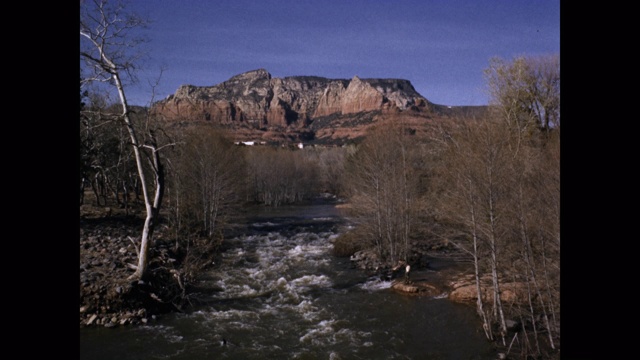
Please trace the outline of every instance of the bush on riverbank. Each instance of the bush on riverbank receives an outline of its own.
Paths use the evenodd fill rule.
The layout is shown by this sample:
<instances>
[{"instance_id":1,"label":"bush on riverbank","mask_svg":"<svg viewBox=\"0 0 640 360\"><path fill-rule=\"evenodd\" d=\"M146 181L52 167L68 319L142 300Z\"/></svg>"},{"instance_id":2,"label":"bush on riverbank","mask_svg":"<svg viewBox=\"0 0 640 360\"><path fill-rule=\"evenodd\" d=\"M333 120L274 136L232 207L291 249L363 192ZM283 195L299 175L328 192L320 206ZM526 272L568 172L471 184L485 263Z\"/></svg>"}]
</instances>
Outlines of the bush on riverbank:
<instances>
[{"instance_id":1,"label":"bush on riverbank","mask_svg":"<svg viewBox=\"0 0 640 360\"><path fill-rule=\"evenodd\" d=\"M349 257L358 251L365 249L363 242L359 236L353 231L349 231L340 235L334 240L333 245L333 255L339 257Z\"/></svg>"}]
</instances>

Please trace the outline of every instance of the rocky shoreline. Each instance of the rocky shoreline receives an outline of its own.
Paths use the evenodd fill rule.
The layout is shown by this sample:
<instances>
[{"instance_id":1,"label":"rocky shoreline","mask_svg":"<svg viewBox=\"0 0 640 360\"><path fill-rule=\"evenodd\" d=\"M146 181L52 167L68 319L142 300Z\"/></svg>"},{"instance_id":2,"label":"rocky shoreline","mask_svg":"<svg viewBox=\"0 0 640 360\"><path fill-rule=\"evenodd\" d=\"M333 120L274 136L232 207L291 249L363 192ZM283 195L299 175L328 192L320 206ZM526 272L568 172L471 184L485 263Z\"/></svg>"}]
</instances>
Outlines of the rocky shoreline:
<instances>
[{"instance_id":1,"label":"rocky shoreline","mask_svg":"<svg viewBox=\"0 0 640 360\"><path fill-rule=\"evenodd\" d=\"M137 251L134 243L139 237L144 219L134 216L113 216L107 217L80 218L80 297L79 320L80 326L99 326L110 327L134 324L144 324L154 319L158 315L174 311L181 311L188 289L185 285L184 276L180 271L184 253L175 247L166 235L163 227L159 226L154 237L154 244L150 247L148 273L144 280L129 280L133 272L132 265L137 264Z\"/></svg>"},{"instance_id":2,"label":"rocky shoreline","mask_svg":"<svg viewBox=\"0 0 640 360\"><path fill-rule=\"evenodd\" d=\"M125 215L85 216L80 218L80 298L79 319L80 327L91 326L110 327L128 325L145 324L162 314L182 310L188 295L188 287L180 272L184 253L177 251L164 226L159 226L154 237L154 243L150 250L149 277L142 281L127 279L133 272L132 266L138 262L135 243L144 220L139 216ZM456 302L473 303L477 295L469 263L460 260L459 255L453 248L444 244L437 244L415 253L412 263L411 279L409 283L404 282L404 270L393 273L390 269L382 268L374 254L359 252L350 257L354 266L370 274L393 281L390 289L402 294L424 296L445 296ZM505 287L504 296L513 296L513 287Z\"/></svg>"},{"instance_id":3,"label":"rocky shoreline","mask_svg":"<svg viewBox=\"0 0 640 360\"><path fill-rule=\"evenodd\" d=\"M446 296L449 300L460 303L475 304L478 293L472 266L469 260L461 258L459 253L453 247L442 244L438 244L426 249L422 249L414 254L409 281L404 280L404 266L395 271L387 267L383 267L375 254L369 251L360 251L351 256L354 266L366 272L379 276L383 279L392 280L391 289L399 293L410 295L435 296ZM523 283L509 282L502 281L500 299L506 302L513 302L518 294L523 297L522 292L526 291ZM481 296L485 302L492 298L492 284L490 275L483 275L481 279Z\"/></svg>"}]
</instances>

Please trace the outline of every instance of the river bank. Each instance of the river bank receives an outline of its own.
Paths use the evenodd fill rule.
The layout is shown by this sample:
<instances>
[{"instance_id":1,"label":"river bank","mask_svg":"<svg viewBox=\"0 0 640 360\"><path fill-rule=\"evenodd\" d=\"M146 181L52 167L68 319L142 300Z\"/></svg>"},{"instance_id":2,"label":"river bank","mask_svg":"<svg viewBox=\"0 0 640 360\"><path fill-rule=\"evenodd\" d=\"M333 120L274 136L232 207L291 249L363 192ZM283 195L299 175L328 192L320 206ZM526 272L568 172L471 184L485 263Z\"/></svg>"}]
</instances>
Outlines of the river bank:
<instances>
[{"instance_id":1,"label":"river bank","mask_svg":"<svg viewBox=\"0 0 640 360\"><path fill-rule=\"evenodd\" d=\"M127 278L134 272L128 264L137 264L136 249L131 239L138 239L143 220L137 217L115 217L80 218L80 301L79 318L80 326L100 326L109 327L133 324L145 324L160 314L179 310L180 302L176 300L181 296L182 290L177 285L171 269L181 266L175 260L181 258L181 254L173 249L171 245L163 241L162 230L159 231L155 244L150 250L149 277L146 281L132 281Z\"/></svg>"},{"instance_id":2,"label":"river bank","mask_svg":"<svg viewBox=\"0 0 640 360\"><path fill-rule=\"evenodd\" d=\"M150 249L149 278L144 281L132 281L127 278L133 273L130 265L137 264L137 255L133 240L137 238L143 223L142 217L115 212L111 209L90 208L85 206L80 222L80 296L79 323L81 327L90 326L113 327L117 326L146 324L163 314L183 311L188 305L188 292L194 284L181 285L177 277L177 270L181 268L185 253L174 246L165 226L159 226L154 237L154 244ZM391 288L404 294L436 296L449 292L452 281L468 273L463 265L455 261L456 255L451 248L442 247L430 249L431 256L423 256L422 266L414 266L411 286L403 286L402 281L396 281ZM254 221L266 220L260 227L265 231L284 229L270 227L267 221L270 216L277 215L282 209L265 209ZM356 262L352 262L354 267L360 267L365 273L372 273Z\"/></svg>"},{"instance_id":3,"label":"river bank","mask_svg":"<svg viewBox=\"0 0 640 360\"><path fill-rule=\"evenodd\" d=\"M333 206L305 205L256 210L246 216L246 226L226 239L211 269L204 271L196 284L200 290L192 291L192 305L183 312L171 312L134 326L81 326L81 360L154 358L193 359L225 358L242 360L272 358L303 359L329 358L334 359L363 358L423 358L492 360L496 358L495 349L478 330L478 319L471 307L452 302L441 296L405 296L395 293L391 288L392 281L376 277L355 267L348 257L337 257L332 254L332 242L348 227ZM425 275L432 277L444 271L434 258L433 269L425 269ZM416 270L416 280L421 277L420 270Z\"/></svg>"}]
</instances>

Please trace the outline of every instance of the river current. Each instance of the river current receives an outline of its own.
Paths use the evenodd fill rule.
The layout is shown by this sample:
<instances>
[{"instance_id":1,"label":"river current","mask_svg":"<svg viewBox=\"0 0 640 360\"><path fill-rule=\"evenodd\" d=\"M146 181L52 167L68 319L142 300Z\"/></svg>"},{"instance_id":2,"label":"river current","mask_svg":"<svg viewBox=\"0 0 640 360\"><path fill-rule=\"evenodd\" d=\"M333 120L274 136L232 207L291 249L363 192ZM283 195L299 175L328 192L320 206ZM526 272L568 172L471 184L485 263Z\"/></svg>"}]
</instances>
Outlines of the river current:
<instances>
[{"instance_id":1,"label":"river current","mask_svg":"<svg viewBox=\"0 0 640 360\"><path fill-rule=\"evenodd\" d=\"M496 353L481 331L479 321L472 307L450 302L444 294L436 296L406 296L391 291L390 282L371 277L352 267L348 258L336 258L331 253L331 241L349 226L332 204L264 208L248 217L249 221L235 230L235 236L225 240L223 251L213 268L202 277L200 287L205 289L194 298L195 305L189 312L163 315L145 325L113 328L91 327L80 329L80 359L395 359L496 359Z\"/></svg>"}]
</instances>

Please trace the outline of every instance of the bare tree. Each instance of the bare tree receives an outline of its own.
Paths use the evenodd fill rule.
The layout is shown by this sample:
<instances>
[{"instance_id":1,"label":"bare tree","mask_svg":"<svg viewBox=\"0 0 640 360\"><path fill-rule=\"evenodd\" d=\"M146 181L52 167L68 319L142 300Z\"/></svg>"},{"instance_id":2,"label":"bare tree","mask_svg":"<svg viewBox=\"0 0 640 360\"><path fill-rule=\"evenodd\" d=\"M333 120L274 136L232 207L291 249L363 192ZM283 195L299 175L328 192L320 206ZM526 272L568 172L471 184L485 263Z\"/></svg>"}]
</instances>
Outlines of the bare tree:
<instances>
[{"instance_id":1,"label":"bare tree","mask_svg":"<svg viewBox=\"0 0 640 360\"><path fill-rule=\"evenodd\" d=\"M560 248L559 225L559 142L551 140L542 147L524 147L511 164L514 182L509 217L513 225L514 257L512 273L515 277L525 280L527 287L526 307L521 308L521 314L530 322L536 353L540 354L542 350L539 339L546 337L548 347L555 350L559 336L559 252Z\"/></svg>"},{"instance_id":2,"label":"bare tree","mask_svg":"<svg viewBox=\"0 0 640 360\"><path fill-rule=\"evenodd\" d=\"M240 147L233 145L232 141L219 130L206 126L200 126L184 131L180 141L183 145L177 148L170 158L172 166L173 208L177 222L189 226L195 225L205 235L210 238L219 233L228 216L230 216L243 200L243 192L245 188L245 165Z\"/></svg>"},{"instance_id":3,"label":"bare tree","mask_svg":"<svg viewBox=\"0 0 640 360\"><path fill-rule=\"evenodd\" d=\"M128 195L132 185L128 180L131 171L136 171L133 156L126 131L120 124L118 110L113 106L109 106L104 95L100 93L88 92L86 98L90 102L84 106L80 113L81 117L80 129L81 149L81 172L83 180L80 187L82 192L85 181L90 185L95 195L97 206L106 206L111 193L118 204L128 210Z\"/></svg>"},{"instance_id":4,"label":"bare tree","mask_svg":"<svg viewBox=\"0 0 640 360\"><path fill-rule=\"evenodd\" d=\"M345 161L346 147L310 147L305 149L303 153L307 157L307 161L317 164L319 179L319 185L322 191L338 196L342 196L342 190L341 186L343 182L344 164Z\"/></svg>"},{"instance_id":5,"label":"bare tree","mask_svg":"<svg viewBox=\"0 0 640 360\"><path fill-rule=\"evenodd\" d=\"M252 200L270 206L276 206L298 202L308 199L317 193L319 184L318 175L319 166L317 160L307 155L307 150L280 149L261 146L254 147L248 146L244 148L248 169L247 171L250 177L248 194L252 194Z\"/></svg>"},{"instance_id":6,"label":"bare tree","mask_svg":"<svg viewBox=\"0 0 640 360\"><path fill-rule=\"evenodd\" d=\"M80 57L88 73L83 82L106 82L115 87L121 107L121 118L128 132L133 150L146 210L146 215L138 253L138 262L135 273L131 275L132 280L142 278L146 272L149 243L154 231L162 200L164 189L164 169L160 157L157 136L153 129L146 128L147 141L140 143L138 131L134 125L129 104L127 100L123 76L133 79L137 56L133 52L142 41L132 36L133 30L145 26L146 22L134 14L126 12L122 2L112 3L103 0L86 0L80 2ZM153 195L149 188L149 184L143 163L143 150L151 164L152 176L155 187Z\"/></svg>"},{"instance_id":7,"label":"bare tree","mask_svg":"<svg viewBox=\"0 0 640 360\"><path fill-rule=\"evenodd\" d=\"M504 235L508 228L503 215L507 205L508 180L505 159L508 155L503 128L498 122L485 119L475 121L465 121L452 131L442 160L439 180L440 188L439 210L441 217L455 224L460 224L465 236L454 244L473 256L476 286L478 295L477 310L483 321L483 327L488 338L494 340L491 324L495 321L499 324L499 332L504 343L506 328L503 305L500 297L501 287L500 267L502 249L506 240ZM489 308L485 307L481 297L483 285L481 281L483 273L489 273L491 280L492 298L493 302Z\"/></svg>"},{"instance_id":8,"label":"bare tree","mask_svg":"<svg viewBox=\"0 0 640 360\"><path fill-rule=\"evenodd\" d=\"M496 57L491 59L489 67L484 71L492 102L501 113L502 117L512 124L517 126L523 133L532 132L538 128L548 132L553 128L559 129L560 123L560 61L558 55L534 57L518 57L509 61Z\"/></svg>"},{"instance_id":9,"label":"bare tree","mask_svg":"<svg viewBox=\"0 0 640 360\"><path fill-rule=\"evenodd\" d=\"M417 193L419 177L416 165L418 152L414 151L415 139L405 131L405 126L391 119L370 131L365 139L359 146L354 154L349 156L345 168L345 177L352 206L351 215L367 238L371 239L370 245L375 248L380 258L388 264L394 265L400 260L408 262L411 251L411 232L416 220L419 194Z\"/></svg>"},{"instance_id":10,"label":"bare tree","mask_svg":"<svg viewBox=\"0 0 640 360\"><path fill-rule=\"evenodd\" d=\"M560 324L559 279L560 257L559 207L560 203L560 162L559 73L556 56L536 58L517 58L512 63L495 58L486 72L492 96L492 111L485 117L470 119L455 119L449 123L441 124L433 137L436 169L429 194L434 202L437 222L447 228L443 233L458 248L472 256L477 294L476 304L487 338L498 340L506 347L507 319L520 319L520 330L514 333L509 349L517 338L524 358L530 355L542 357L558 349ZM503 300L506 285L513 291L508 303Z\"/></svg>"},{"instance_id":11,"label":"bare tree","mask_svg":"<svg viewBox=\"0 0 640 360\"><path fill-rule=\"evenodd\" d=\"M504 258L513 264L512 275L526 283L527 297L519 301L527 304L525 316L529 318L535 351L539 355L542 350L539 340L545 337L549 348L556 349L559 338L559 252L560 245L559 224L559 189L560 91L560 64L558 55L533 57L517 57L510 62L494 57L485 73L492 100L495 118L512 131L507 136L511 155L505 161L509 169L509 205L505 216L510 228L510 247L505 248ZM547 136L538 137L538 129Z\"/></svg>"}]
</instances>

